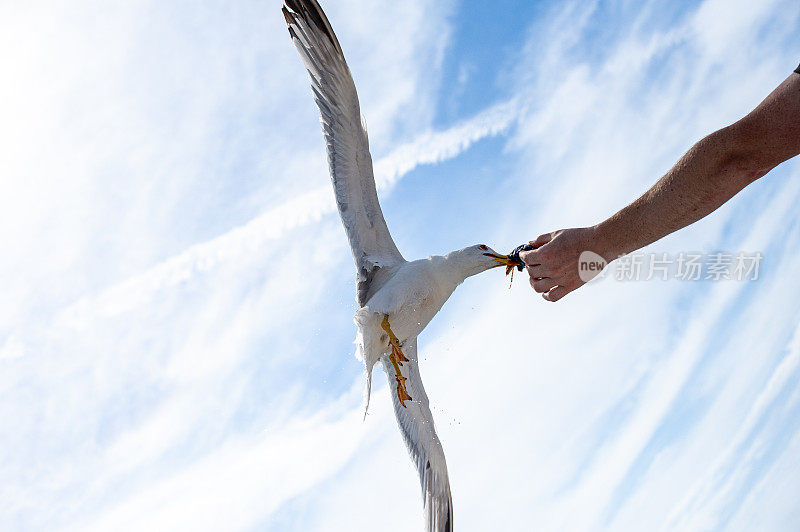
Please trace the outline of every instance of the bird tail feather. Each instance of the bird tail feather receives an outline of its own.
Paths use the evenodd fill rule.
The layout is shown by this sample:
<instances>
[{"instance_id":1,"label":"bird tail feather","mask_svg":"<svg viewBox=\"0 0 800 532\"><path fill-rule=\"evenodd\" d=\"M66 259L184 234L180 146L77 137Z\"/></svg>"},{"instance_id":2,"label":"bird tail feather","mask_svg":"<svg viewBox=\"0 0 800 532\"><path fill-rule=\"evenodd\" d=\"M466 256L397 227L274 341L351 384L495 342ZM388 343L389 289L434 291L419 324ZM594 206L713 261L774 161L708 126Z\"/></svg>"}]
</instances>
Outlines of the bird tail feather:
<instances>
[{"instance_id":1,"label":"bird tail feather","mask_svg":"<svg viewBox=\"0 0 800 532\"><path fill-rule=\"evenodd\" d=\"M380 348L371 344L371 339L370 335L365 335L365 330L369 330L370 326L370 319L374 317L368 307L362 307L356 313L354 317L354 321L357 326L357 333L355 341L356 347L355 357L364 363L365 367L365 380L366 382L364 394L364 419L368 412L371 394L372 374L375 363L379 360L379 354L376 358L372 353L380 352Z\"/></svg>"}]
</instances>

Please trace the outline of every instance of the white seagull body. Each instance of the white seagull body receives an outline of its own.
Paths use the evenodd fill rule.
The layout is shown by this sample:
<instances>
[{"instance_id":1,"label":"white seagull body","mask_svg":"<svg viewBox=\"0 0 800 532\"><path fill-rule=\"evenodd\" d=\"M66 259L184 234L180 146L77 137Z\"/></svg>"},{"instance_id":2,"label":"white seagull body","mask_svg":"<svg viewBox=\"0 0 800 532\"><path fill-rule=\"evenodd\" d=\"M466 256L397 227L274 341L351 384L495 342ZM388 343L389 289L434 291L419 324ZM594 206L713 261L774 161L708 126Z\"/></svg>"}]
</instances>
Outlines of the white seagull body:
<instances>
[{"instance_id":1,"label":"white seagull body","mask_svg":"<svg viewBox=\"0 0 800 532\"><path fill-rule=\"evenodd\" d=\"M337 39L325 15L316 0L286 0L283 10L291 36L308 70L315 99L320 111L332 182L339 212L349 240L357 269L357 355L366 365L368 403L372 368L380 359L388 376L397 421L420 476L427 530L431 532L450 532L453 527L452 501L444 453L436 432L418 367L417 336L437 313L459 284L468 277L497 266L509 265L508 256L496 254L485 245L476 245L446 254L409 262L400 254L389 232L378 201L367 137L353 80Z\"/></svg>"}]
</instances>

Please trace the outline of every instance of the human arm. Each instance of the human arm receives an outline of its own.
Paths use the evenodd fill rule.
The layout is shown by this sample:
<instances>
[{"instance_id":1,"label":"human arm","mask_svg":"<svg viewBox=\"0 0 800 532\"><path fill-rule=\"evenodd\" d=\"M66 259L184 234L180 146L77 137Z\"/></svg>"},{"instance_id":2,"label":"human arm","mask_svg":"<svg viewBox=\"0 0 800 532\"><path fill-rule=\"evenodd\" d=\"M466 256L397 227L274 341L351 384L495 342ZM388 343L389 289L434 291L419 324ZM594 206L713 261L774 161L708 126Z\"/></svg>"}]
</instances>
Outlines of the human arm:
<instances>
[{"instance_id":1,"label":"human arm","mask_svg":"<svg viewBox=\"0 0 800 532\"><path fill-rule=\"evenodd\" d=\"M697 143L651 188L635 201L606 220L592 227L567 229L541 235L532 242L536 249L519 254L527 267L533 288L549 301L556 301L584 284L578 273L579 255L585 251L594 251L608 262L647 245L710 214L749 184L761 177L782 162L800 153L800 75L794 72L744 118L709 135Z\"/></svg>"}]
</instances>

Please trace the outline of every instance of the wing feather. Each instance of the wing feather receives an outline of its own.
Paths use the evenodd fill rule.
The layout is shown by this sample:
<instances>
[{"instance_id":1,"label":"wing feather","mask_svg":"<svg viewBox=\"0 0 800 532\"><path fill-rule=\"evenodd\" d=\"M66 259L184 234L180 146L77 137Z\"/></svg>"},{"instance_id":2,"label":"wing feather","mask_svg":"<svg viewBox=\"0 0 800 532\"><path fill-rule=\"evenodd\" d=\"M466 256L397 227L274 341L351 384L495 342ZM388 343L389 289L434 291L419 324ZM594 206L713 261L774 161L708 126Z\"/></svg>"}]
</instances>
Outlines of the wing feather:
<instances>
[{"instance_id":1,"label":"wing feather","mask_svg":"<svg viewBox=\"0 0 800 532\"><path fill-rule=\"evenodd\" d=\"M397 396L393 367L386 356L382 357L383 367L388 377L396 418L410 455L418 470L422 491L427 532L453 532L453 508L446 463L442 446L436 433L428 399L423 386L418 366L417 341L416 337L406 341L403 347L403 352L410 361L403 363L403 370L407 379L406 384L409 394L413 399L402 406Z\"/></svg>"},{"instance_id":2,"label":"wing feather","mask_svg":"<svg viewBox=\"0 0 800 532\"><path fill-rule=\"evenodd\" d=\"M377 196L367 133L365 129L355 86L338 41L325 15L316 0L286 0L283 11L292 38L310 75L313 94L320 112L322 127L327 149L329 168L338 209L349 240L357 270L357 301L362 307L376 290L375 281L385 279L387 275L376 275L380 269L389 269L404 261L389 232Z\"/></svg>"}]
</instances>

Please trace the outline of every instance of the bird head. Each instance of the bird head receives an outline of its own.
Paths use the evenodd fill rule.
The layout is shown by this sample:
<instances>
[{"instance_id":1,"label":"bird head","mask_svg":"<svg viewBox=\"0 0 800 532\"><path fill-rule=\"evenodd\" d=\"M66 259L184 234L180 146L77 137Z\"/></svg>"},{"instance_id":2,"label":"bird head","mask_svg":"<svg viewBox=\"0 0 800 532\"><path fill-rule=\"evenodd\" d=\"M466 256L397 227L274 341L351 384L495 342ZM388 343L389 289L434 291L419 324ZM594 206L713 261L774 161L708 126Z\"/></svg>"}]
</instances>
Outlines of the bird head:
<instances>
[{"instance_id":1,"label":"bird head","mask_svg":"<svg viewBox=\"0 0 800 532\"><path fill-rule=\"evenodd\" d=\"M452 265L455 271L459 271L467 277L493 268L506 266L506 275L511 274L515 268L520 270L524 269L524 264L518 255L522 247L517 248L510 255L499 254L485 244L478 244L450 253L445 257Z\"/></svg>"}]
</instances>

